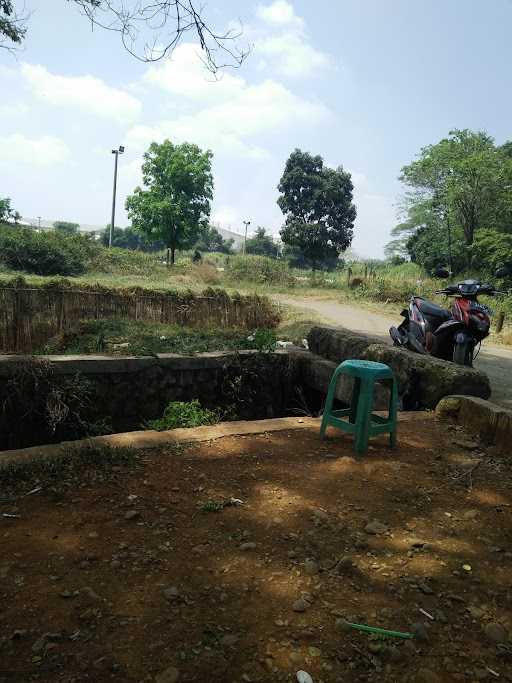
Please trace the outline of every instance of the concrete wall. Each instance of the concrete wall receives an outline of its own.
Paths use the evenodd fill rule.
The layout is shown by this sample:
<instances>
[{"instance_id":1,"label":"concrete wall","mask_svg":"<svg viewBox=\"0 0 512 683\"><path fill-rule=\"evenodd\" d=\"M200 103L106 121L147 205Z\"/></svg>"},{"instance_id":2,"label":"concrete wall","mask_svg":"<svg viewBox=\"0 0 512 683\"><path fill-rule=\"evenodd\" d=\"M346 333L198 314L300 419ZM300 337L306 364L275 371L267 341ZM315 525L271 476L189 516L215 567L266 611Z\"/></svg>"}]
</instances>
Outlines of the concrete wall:
<instances>
[{"instance_id":1,"label":"concrete wall","mask_svg":"<svg viewBox=\"0 0 512 683\"><path fill-rule=\"evenodd\" d=\"M183 356L172 354L160 354L154 357L56 356L41 357L42 363L49 363L53 381L77 376L88 381L93 395L92 406L87 415L88 422L105 416L111 420L113 432L138 429L145 420L161 417L168 401L189 401L198 398L203 406L213 408L226 405L237 397L236 416L245 419L263 419L289 415L290 393L292 389L290 358L285 350L263 355L248 351L237 353L205 353L194 356ZM0 407L7 396L8 382L17 377L20 365L30 359L17 356L2 356L0 360ZM29 415L24 426L28 441L22 444L9 441L9 425L4 424L0 439L0 448L10 448L47 442L35 437L30 443L32 427ZM61 433L61 439L71 437Z\"/></svg>"}]
</instances>

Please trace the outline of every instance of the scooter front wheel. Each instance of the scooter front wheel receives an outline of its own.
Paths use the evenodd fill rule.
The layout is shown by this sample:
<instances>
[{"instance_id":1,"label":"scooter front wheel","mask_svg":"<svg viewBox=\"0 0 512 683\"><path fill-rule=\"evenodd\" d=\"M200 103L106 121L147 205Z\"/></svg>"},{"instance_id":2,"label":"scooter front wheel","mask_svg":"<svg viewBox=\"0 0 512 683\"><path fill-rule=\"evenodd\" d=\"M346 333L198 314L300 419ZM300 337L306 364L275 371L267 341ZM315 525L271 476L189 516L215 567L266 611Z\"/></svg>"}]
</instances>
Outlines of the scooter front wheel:
<instances>
[{"instance_id":1,"label":"scooter front wheel","mask_svg":"<svg viewBox=\"0 0 512 683\"><path fill-rule=\"evenodd\" d=\"M473 363L473 344L469 340L465 340L462 342L456 342L454 346L453 355L453 362L457 364L472 367Z\"/></svg>"}]
</instances>

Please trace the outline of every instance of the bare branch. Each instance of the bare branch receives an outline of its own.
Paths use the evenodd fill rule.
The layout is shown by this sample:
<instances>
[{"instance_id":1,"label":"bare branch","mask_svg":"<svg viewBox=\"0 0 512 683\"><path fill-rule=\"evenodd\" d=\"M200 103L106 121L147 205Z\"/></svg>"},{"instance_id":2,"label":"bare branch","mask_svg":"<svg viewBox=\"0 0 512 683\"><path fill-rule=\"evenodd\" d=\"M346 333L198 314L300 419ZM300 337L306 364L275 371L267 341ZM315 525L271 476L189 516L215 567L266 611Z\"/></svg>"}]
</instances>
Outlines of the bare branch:
<instances>
[{"instance_id":1,"label":"bare branch","mask_svg":"<svg viewBox=\"0 0 512 683\"><path fill-rule=\"evenodd\" d=\"M240 66L249 52L249 48L240 48L238 41L242 34L242 25L239 30L230 29L221 33L216 32L204 17L204 8L197 6L194 0L66 0L77 4L81 11L91 22L92 27L96 26L120 34L122 44L129 53L137 59L144 62L154 62L169 56L187 34L192 33L198 41L203 54L203 62L210 72L216 74L220 68Z\"/></svg>"}]
</instances>

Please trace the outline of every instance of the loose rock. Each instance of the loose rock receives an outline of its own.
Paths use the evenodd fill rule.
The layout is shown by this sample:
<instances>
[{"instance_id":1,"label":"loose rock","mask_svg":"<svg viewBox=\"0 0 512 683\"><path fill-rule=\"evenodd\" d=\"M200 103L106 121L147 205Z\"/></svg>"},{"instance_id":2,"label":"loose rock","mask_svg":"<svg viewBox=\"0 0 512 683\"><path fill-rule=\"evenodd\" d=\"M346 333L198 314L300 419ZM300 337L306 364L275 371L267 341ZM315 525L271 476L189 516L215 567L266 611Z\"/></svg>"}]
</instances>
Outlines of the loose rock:
<instances>
[{"instance_id":1,"label":"loose rock","mask_svg":"<svg viewBox=\"0 0 512 683\"><path fill-rule=\"evenodd\" d=\"M311 559L307 559L304 566L304 570L306 574L312 576L318 574L319 570L319 566L317 562L316 561Z\"/></svg>"},{"instance_id":2,"label":"loose rock","mask_svg":"<svg viewBox=\"0 0 512 683\"><path fill-rule=\"evenodd\" d=\"M180 673L178 669L172 666L157 675L155 679L156 683L177 683L180 677Z\"/></svg>"},{"instance_id":3,"label":"loose rock","mask_svg":"<svg viewBox=\"0 0 512 683\"><path fill-rule=\"evenodd\" d=\"M297 613L305 612L308 607L310 606L308 602L302 598L299 598L298 600L294 602L292 608L294 612L299 612Z\"/></svg>"},{"instance_id":4,"label":"loose rock","mask_svg":"<svg viewBox=\"0 0 512 683\"><path fill-rule=\"evenodd\" d=\"M380 535L385 533L388 531L388 527L384 524L377 520L373 520L367 524L364 529L367 534L372 535Z\"/></svg>"},{"instance_id":5,"label":"loose rock","mask_svg":"<svg viewBox=\"0 0 512 683\"><path fill-rule=\"evenodd\" d=\"M177 587L174 586L163 590L163 594L166 599L170 602L174 602L180 599L180 595L179 591Z\"/></svg>"},{"instance_id":6,"label":"loose rock","mask_svg":"<svg viewBox=\"0 0 512 683\"><path fill-rule=\"evenodd\" d=\"M441 683L441 680L438 675L430 670L422 668L418 670L415 681L418 683Z\"/></svg>"},{"instance_id":7,"label":"loose rock","mask_svg":"<svg viewBox=\"0 0 512 683\"><path fill-rule=\"evenodd\" d=\"M495 643L506 643L508 640L508 635L507 631L504 626L499 623L495 622L487 623L484 628L485 636L490 640Z\"/></svg>"}]
</instances>

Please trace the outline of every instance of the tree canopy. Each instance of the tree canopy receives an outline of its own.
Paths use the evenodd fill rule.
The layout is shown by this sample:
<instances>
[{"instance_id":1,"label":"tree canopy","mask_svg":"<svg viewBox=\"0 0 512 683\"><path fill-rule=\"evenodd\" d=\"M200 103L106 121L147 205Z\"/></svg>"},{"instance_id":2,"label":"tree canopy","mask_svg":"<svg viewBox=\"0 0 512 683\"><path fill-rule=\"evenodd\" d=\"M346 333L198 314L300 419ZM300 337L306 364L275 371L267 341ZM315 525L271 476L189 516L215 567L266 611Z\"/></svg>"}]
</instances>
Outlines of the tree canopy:
<instances>
[{"instance_id":1,"label":"tree canopy","mask_svg":"<svg viewBox=\"0 0 512 683\"><path fill-rule=\"evenodd\" d=\"M403 219L392 231L393 240L387 247L387 254L402 254L405 249L412 259L431 270L441 265L448 265L451 253L454 270L459 270L468 265L474 252L472 246L479 230L486 229L508 232L512 230L512 209L510 188L512 183L512 143L506 143L499 147L487 133L480 131L476 132L465 129L450 131L448 137L435 144L422 149L417 159L402 169L400 178L407 188L403 205Z\"/></svg>"},{"instance_id":2,"label":"tree canopy","mask_svg":"<svg viewBox=\"0 0 512 683\"><path fill-rule=\"evenodd\" d=\"M143 188L137 187L134 192L126 201L126 208L133 227L151 241L161 240L165 244L168 253L167 260L174 264L176 250L191 247L197 240L202 230L207 224L210 211L210 202L213 196L213 179L211 169L212 151L202 151L197 145L186 143L175 145L169 139L160 144L153 142L144 156L144 162L142 166Z\"/></svg>"},{"instance_id":3,"label":"tree canopy","mask_svg":"<svg viewBox=\"0 0 512 683\"><path fill-rule=\"evenodd\" d=\"M215 252L227 254L231 254L233 250L234 239L225 239L217 229L216 227L210 224L206 224L201 230L198 242L194 245L196 250L200 252Z\"/></svg>"},{"instance_id":4,"label":"tree canopy","mask_svg":"<svg viewBox=\"0 0 512 683\"><path fill-rule=\"evenodd\" d=\"M285 223L280 234L284 244L300 250L306 260L315 268L325 259L337 258L352 242L356 209L353 203L353 186L350 174L340 166L336 169L326 167L321 156L314 156L297 148L287 160L283 175L278 186L280 194L278 204L285 217Z\"/></svg>"},{"instance_id":5,"label":"tree canopy","mask_svg":"<svg viewBox=\"0 0 512 683\"><path fill-rule=\"evenodd\" d=\"M57 221L53 223L53 227L56 232L66 236L70 236L78 234L80 225L78 223L63 221Z\"/></svg>"},{"instance_id":6,"label":"tree canopy","mask_svg":"<svg viewBox=\"0 0 512 683\"><path fill-rule=\"evenodd\" d=\"M276 258L279 254L279 247L270 235L267 234L264 227L258 227L255 233L251 238L247 239L246 246L246 253L251 254L271 257Z\"/></svg>"},{"instance_id":7,"label":"tree canopy","mask_svg":"<svg viewBox=\"0 0 512 683\"><path fill-rule=\"evenodd\" d=\"M20 213L11 208L11 199L7 197L0 197L0 222L12 222L17 223L21 218Z\"/></svg>"},{"instance_id":8,"label":"tree canopy","mask_svg":"<svg viewBox=\"0 0 512 683\"><path fill-rule=\"evenodd\" d=\"M248 50L241 48L238 42L242 31L232 27L224 31L217 31L205 14L205 7L193 0L66 0L76 6L92 25L118 34L125 49L133 56L142 61L156 61L170 55L185 35L192 34L196 39L202 52L204 63L212 73L225 66L239 66L246 57ZM22 0L0 0L0 46L9 49L20 45L26 37L29 15L24 13Z\"/></svg>"},{"instance_id":9,"label":"tree canopy","mask_svg":"<svg viewBox=\"0 0 512 683\"><path fill-rule=\"evenodd\" d=\"M148 242L143 235L138 232L131 227L122 228L114 225L112 236L112 246L132 250L149 251L147 252L164 250L165 246L162 241L152 242ZM110 241L110 223L105 228L101 235L101 243L108 248Z\"/></svg>"}]
</instances>

